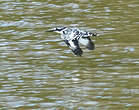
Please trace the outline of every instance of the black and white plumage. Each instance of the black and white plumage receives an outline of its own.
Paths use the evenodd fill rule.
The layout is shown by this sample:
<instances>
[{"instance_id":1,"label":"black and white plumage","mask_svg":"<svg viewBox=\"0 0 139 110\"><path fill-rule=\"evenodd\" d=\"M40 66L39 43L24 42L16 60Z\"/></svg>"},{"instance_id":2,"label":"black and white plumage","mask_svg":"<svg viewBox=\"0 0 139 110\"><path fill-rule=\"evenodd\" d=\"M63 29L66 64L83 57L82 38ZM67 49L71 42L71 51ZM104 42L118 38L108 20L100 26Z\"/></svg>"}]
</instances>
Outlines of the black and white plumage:
<instances>
[{"instance_id":1,"label":"black and white plumage","mask_svg":"<svg viewBox=\"0 0 139 110\"><path fill-rule=\"evenodd\" d=\"M90 50L94 50L95 48L93 41L89 38L92 36L97 36L97 34L81 30L77 28L65 27L59 27L52 29L45 32L56 32L61 34L61 38L64 40L67 45L72 51L76 56L81 56L83 53L82 49L80 48L79 43L80 43L86 47L86 48Z\"/></svg>"}]
</instances>

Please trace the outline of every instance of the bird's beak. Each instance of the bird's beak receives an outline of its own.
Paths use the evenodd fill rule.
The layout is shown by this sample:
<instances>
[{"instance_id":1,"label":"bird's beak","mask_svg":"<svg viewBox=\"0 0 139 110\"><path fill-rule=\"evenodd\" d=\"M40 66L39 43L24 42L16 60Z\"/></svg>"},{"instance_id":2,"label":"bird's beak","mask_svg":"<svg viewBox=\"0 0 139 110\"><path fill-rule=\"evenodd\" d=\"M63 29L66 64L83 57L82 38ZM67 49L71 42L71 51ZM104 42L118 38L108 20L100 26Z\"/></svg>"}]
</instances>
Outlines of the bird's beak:
<instances>
[{"instance_id":1,"label":"bird's beak","mask_svg":"<svg viewBox=\"0 0 139 110\"><path fill-rule=\"evenodd\" d=\"M52 29L50 30L44 31L47 32L52 32L56 31Z\"/></svg>"}]
</instances>

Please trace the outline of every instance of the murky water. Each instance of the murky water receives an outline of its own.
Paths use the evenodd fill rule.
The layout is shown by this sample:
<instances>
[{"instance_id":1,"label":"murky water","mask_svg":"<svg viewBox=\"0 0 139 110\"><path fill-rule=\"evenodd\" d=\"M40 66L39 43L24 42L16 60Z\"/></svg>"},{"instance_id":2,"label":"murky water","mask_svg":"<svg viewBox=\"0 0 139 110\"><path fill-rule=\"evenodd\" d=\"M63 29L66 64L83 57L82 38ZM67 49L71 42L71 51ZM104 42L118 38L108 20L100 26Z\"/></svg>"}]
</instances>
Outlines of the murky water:
<instances>
[{"instance_id":1,"label":"murky water","mask_svg":"<svg viewBox=\"0 0 139 110\"><path fill-rule=\"evenodd\" d=\"M51 0L1 0L0 3L0 110L19 110L23 109L42 110L139 110L139 83L138 85L139 77L139 33L138 29L139 21L139 9L138 0L120 0L116 1L106 0L83 0L69 1L59 0L55 1ZM93 51L88 51L83 46L84 53L82 57L75 57L61 39L59 35L54 33L45 33L46 30L60 25L69 26L74 26L84 30L96 32L100 34L100 38L92 38L96 45L96 49Z\"/></svg>"}]
</instances>

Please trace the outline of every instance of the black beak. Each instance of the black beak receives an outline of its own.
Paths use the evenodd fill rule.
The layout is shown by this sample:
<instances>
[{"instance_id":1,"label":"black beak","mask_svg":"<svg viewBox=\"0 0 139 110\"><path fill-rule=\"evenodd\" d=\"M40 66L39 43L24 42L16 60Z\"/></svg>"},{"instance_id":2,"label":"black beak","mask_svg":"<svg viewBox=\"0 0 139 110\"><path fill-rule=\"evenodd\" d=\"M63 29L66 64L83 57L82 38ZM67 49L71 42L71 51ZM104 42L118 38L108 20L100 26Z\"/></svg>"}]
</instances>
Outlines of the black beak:
<instances>
[{"instance_id":1,"label":"black beak","mask_svg":"<svg viewBox=\"0 0 139 110\"><path fill-rule=\"evenodd\" d=\"M54 32L56 30L46 30L48 31L44 31L47 32Z\"/></svg>"}]
</instances>

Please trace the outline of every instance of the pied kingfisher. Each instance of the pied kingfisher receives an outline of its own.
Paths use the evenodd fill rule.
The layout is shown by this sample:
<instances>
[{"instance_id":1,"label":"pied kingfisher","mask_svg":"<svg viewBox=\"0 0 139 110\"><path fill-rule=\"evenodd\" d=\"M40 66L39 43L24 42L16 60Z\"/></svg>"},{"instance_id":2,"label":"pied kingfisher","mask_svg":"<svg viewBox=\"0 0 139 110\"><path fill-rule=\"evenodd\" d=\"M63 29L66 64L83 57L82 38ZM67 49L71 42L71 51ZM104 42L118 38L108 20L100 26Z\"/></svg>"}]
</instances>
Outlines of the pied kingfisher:
<instances>
[{"instance_id":1,"label":"pied kingfisher","mask_svg":"<svg viewBox=\"0 0 139 110\"><path fill-rule=\"evenodd\" d=\"M84 44L86 48L90 50L94 50L95 47L93 41L91 41L90 36L97 36L97 34L89 32L84 31L77 28L65 27L59 27L52 29L45 32L56 32L61 34L61 38L64 40L67 45L72 51L76 56L80 56L84 53L83 52L80 47L79 44L80 42L83 46Z\"/></svg>"}]
</instances>

